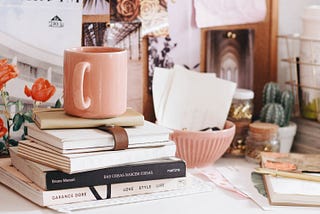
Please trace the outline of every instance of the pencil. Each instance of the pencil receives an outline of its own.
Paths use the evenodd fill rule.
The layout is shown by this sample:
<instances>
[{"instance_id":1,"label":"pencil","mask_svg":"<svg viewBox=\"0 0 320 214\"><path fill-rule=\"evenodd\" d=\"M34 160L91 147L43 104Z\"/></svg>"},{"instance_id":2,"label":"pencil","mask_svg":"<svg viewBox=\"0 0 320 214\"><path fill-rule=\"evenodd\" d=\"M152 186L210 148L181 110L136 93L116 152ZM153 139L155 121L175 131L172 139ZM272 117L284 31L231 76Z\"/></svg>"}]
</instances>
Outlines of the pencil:
<instances>
[{"instance_id":1,"label":"pencil","mask_svg":"<svg viewBox=\"0 0 320 214\"><path fill-rule=\"evenodd\" d=\"M319 182L320 182L320 176L311 175L302 173L290 172L276 170L272 169L264 168L256 168L255 171L256 173L263 174L271 175L277 177L277 176L281 177L297 179L304 180Z\"/></svg>"}]
</instances>

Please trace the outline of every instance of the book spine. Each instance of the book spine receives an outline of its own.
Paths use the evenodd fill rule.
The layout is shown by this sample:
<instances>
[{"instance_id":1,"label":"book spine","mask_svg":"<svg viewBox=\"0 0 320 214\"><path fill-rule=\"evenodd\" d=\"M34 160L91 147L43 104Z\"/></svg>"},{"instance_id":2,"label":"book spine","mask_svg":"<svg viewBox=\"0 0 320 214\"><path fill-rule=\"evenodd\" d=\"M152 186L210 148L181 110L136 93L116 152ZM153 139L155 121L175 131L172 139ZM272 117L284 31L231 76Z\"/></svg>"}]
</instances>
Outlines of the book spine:
<instances>
[{"instance_id":1,"label":"book spine","mask_svg":"<svg viewBox=\"0 0 320 214\"><path fill-rule=\"evenodd\" d=\"M185 162L181 160L176 161L164 162L140 164L141 165L127 165L116 167L107 168L99 170L89 171L80 173L70 174L65 173L60 171L48 171L46 174L46 190L54 190L71 188L102 185L107 184L130 182L143 181L150 180L171 178L184 177L186 176L186 167Z\"/></svg>"},{"instance_id":2,"label":"book spine","mask_svg":"<svg viewBox=\"0 0 320 214\"><path fill-rule=\"evenodd\" d=\"M43 206L46 206L62 204L78 202L92 201L97 200L102 200L112 198L145 194L166 191L181 189L185 187L187 183L186 181L186 177L181 178L175 178L155 180L135 182L122 183L116 184L112 184L96 186L70 189L49 191L45 191L43 195Z\"/></svg>"}]
</instances>

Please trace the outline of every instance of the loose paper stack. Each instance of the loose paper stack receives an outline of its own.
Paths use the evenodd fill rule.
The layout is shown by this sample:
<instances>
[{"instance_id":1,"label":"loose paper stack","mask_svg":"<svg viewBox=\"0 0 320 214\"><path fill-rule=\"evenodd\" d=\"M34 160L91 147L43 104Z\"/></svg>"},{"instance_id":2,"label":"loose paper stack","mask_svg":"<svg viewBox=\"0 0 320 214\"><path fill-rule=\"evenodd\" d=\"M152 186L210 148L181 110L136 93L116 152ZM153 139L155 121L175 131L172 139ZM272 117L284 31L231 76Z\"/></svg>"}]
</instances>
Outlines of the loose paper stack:
<instances>
[{"instance_id":1,"label":"loose paper stack","mask_svg":"<svg viewBox=\"0 0 320 214\"><path fill-rule=\"evenodd\" d=\"M181 130L184 129L195 131L210 127L216 127L223 129L236 87L236 83L215 77L215 75L211 73L201 73L188 70L179 65L175 65L174 69L155 68L153 80L153 96L155 115L158 123L169 128Z\"/></svg>"}]
</instances>

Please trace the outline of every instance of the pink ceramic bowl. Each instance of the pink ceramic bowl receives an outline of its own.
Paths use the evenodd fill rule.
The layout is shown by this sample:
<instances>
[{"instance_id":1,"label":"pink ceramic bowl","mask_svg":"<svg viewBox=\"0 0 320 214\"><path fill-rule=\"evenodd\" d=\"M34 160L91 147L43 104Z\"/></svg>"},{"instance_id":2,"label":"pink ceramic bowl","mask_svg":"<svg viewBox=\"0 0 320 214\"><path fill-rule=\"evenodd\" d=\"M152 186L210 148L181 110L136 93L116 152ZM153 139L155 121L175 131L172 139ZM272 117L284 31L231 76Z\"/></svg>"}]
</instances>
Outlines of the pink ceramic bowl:
<instances>
[{"instance_id":1,"label":"pink ceramic bowl","mask_svg":"<svg viewBox=\"0 0 320 214\"><path fill-rule=\"evenodd\" d=\"M187 168L203 167L207 165L212 164L221 157L230 145L233 139L235 132L235 124L229 121L226 121L225 126L223 130L209 132L197 131L188 131L174 130L170 137L176 144L176 156L186 161Z\"/></svg>"}]
</instances>

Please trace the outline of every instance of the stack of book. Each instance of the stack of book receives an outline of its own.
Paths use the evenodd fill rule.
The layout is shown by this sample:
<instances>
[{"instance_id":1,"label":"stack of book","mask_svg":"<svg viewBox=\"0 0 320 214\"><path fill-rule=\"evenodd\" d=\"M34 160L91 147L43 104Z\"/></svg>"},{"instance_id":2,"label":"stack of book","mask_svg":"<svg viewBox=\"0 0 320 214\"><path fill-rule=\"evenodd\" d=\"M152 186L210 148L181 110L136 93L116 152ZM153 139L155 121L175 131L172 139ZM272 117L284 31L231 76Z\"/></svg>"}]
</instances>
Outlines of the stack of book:
<instances>
[{"instance_id":1,"label":"stack of book","mask_svg":"<svg viewBox=\"0 0 320 214\"><path fill-rule=\"evenodd\" d=\"M44 206L104 199L163 191L177 190L186 186L186 166L184 161L175 157L175 143L169 140L170 130L166 128L144 120L143 115L129 108L124 115L117 117L103 120L78 118L66 115L63 110L41 111L34 112L34 118L35 124L27 124L28 133L27 140L19 141L19 146L10 148L11 159L4 159L0 161L0 182L6 185L25 197L37 204ZM128 138L128 148L123 150L114 150L116 136L97 128L101 125L110 125L123 126Z\"/></svg>"}]
</instances>

